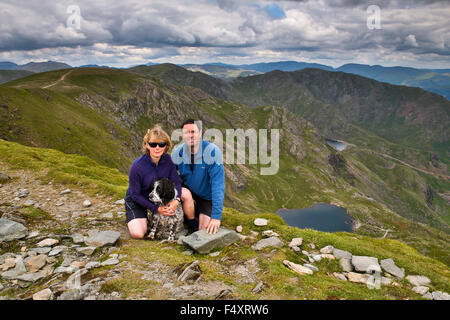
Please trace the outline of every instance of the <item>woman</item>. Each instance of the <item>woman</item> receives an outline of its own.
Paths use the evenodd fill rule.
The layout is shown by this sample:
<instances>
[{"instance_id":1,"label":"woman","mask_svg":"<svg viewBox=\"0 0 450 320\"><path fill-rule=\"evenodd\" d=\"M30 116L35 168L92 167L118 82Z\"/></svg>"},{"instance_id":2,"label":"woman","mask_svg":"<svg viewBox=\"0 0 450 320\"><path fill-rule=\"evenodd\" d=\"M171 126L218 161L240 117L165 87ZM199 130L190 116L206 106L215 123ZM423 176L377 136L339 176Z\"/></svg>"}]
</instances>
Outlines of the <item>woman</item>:
<instances>
[{"instance_id":1,"label":"woman","mask_svg":"<svg viewBox=\"0 0 450 320\"><path fill-rule=\"evenodd\" d=\"M177 207L181 201L179 197L175 200L173 200L166 206L159 206L149 201L150 186L156 180L163 178L168 178L174 183L179 196L181 195L181 180L179 176L175 165L172 160L170 155L167 153L172 146L172 143L167 133L157 124L155 127L147 131L142 143L142 155L131 164L129 175L129 187L127 191L125 199L126 215L126 220L131 237L135 239L142 239L147 231L147 209L151 210L153 214L157 213L168 216L173 215Z\"/></svg>"}]
</instances>

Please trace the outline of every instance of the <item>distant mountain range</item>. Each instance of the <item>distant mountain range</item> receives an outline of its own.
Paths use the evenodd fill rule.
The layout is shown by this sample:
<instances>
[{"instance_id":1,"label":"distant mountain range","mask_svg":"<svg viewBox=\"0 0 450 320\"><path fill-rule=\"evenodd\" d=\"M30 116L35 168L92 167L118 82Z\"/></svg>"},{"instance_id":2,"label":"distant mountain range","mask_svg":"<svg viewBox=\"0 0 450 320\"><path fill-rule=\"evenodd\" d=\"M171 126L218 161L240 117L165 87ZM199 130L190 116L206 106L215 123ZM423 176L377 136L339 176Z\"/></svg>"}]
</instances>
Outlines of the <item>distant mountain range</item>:
<instances>
[{"instance_id":1,"label":"distant mountain range","mask_svg":"<svg viewBox=\"0 0 450 320\"><path fill-rule=\"evenodd\" d=\"M327 71L339 71L358 75L379 81L397 85L402 85L421 88L441 95L450 100L450 69L421 69L406 67L386 67L378 65L350 64L346 64L338 68L333 67L321 64L292 61L280 61L274 62L236 65L220 63L192 64L181 64L180 66L190 71L197 72L201 72L211 76L225 80L256 75L277 70L282 71L296 71L311 68L319 69ZM4 70L23 70L36 73L73 67L67 64L53 61L41 62L32 62L22 65L18 65L12 62L6 61L0 63L0 70L2 70L0 77L0 84L9 81L29 75L28 73L8 72L4 72ZM79 67L81 68L92 67L110 67L105 65L88 64ZM158 64L150 62L144 66L152 66Z\"/></svg>"}]
</instances>

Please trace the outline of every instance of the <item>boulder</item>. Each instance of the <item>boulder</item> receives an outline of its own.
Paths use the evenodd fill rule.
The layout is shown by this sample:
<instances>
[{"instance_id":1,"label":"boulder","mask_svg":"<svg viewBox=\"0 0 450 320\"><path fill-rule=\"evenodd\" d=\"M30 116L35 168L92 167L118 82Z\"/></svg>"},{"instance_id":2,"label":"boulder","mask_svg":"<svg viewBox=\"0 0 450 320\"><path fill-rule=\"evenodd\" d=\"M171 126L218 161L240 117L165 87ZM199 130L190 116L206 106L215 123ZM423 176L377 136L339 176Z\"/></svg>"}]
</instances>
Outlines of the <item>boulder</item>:
<instances>
[{"instance_id":1,"label":"boulder","mask_svg":"<svg viewBox=\"0 0 450 320\"><path fill-rule=\"evenodd\" d=\"M291 247L300 247L302 244L303 239L300 237L298 238L293 238L289 244L288 246Z\"/></svg>"},{"instance_id":2,"label":"boulder","mask_svg":"<svg viewBox=\"0 0 450 320\"><path fill-rule=\"evenodd\" d=\"M424 295L428 293L429 291L429 287L423 286L415 286L417 287L413 287L412 290L418 294L423 296Z\"/></svg>"},{"instance_id":3,"label":"boulder","mask_svg":"<svg viewBox=\"0 0 450 320\"><path fill-rule=\"evenodd\" d=\"M48 238L43 240L38 243L37 242L37 246L41 248L44 247L50 247L58 243L59 241L60 240Z\"/></svg>"},{"instance_id":4,"label":"boulder","mask_svg":"<svg viewBox=\"0 0 450 320\"><path fill-rule=\"evenodd\" d=\"M348 280L351 282L367 284L371 276L372 275L366 274L357 273L353 272L349 272L347 275Z\"/></svg>"},{"instance_id":5,"label":"boulder","mask_svg":"<svg viewBox=\"0 0 450 320\"><path fill-rule=\"evenodd\" d=\"M338 259L342 259L342 258L351 260L352 258L352 254L350 252L342 250L335 248L333 250L333 255Z\"/></svg>"},{"instance_id":6,"label":"boulder","mask_svg":"<svg viewBox=\"0 0 450 320\"><path fill-rule=\"evenodd\" d=\"M21 239L27 236L28 235L28 231L26 227L22 224L11 220L0 218L0 242L7 241L11 241Z\"/></svg>"},{"instance_id":7,"label":"boulder","mask_svg":"<svg viewBox=\"0 0 450 320\"><path fill-rule=\"evenodd\" d=\"M27 272L26 267L22 258L21 257L17 257L19 258L16 258L16 261L14 269L9 270L2 273L1 272L1 277L4 279L8 280L12 280L16 279L21 275Z\"/></svg>"},{"instance_id":8,"label":"boulder","mask_svg":"<svg viewBox=\"0 0 450 320\"><path fill-rule=\"evenodd\" d=\"M333 251L334 247L332 245L328 245L320 249L320 253L325 254L331 254Z\"/></svg>"},{"instance_id":9,"label":"boulder","mask_svg":"<svg viewBox=\"0 0 450 320\"><path fill-rule=\"evenodd\" d=\"M434 300L450 300L450 295L448 293L440 291L435 291L431 293L431 294Z\"/></svg>"},{"instance_id":10,"label":"boulder","mask_svg":"<svg viewBox=\"0 0 450 320\"><path fill-rule=\"evenodd\" d=\"M398 278L403 279L405 275L404 270L400 269L399 267L395 265L394 261L390 258L389 259L385 259L380 261L380 264L383 270L392 275Z\"/></svg>"},{"instance_id":11,"label":"boulder","mask_svg":"<svg viewBox=\"0 0 450 320\"><path fill-rule=\"evenodd\" d=\"M37 255L35 256L30 258L26 260L26 266L29 272L35 272L42 268L46 264L47 256L45 255Z\"/></svg>"},{"instance_id":12,"label":"boulder","mask_svg":"<svg viewBox=\"0 0 450 320\"><path fill-rule=\"evenodd\" d=\"M410 275L406 277L406 281L407 279L412 285L417 286L428 286L431 284L431 280L428 277L419 275Z\"/></svg>"},{"instance_id":13,"label":"boulder","mask_svg":"<svg viewBox=\"0 0 450 320\"><path fill-rule=\"evenodd\" d=\"M364 256L354 256L353 254L351 261L352 264L356 271L361 272L372 273L370 272L376 271L381 272L381 268L378 262L378 259L374 257Z\"/></svg>"},{"instance_id":14,"label":"boulder","mask_svg":"<svg viewBox=\"0 0 450 320\"><path fill-rule=\"evenodd\" d=\"M270 238L266 238L259 241L254 245L252 247L253 250L262 250L263 248L270 247L276 247L281 248L283 245L282 241L277 237L268 237Z\"/></svg>"},{"instance_id":15,"label":"boulder","mask_svg":"<svg viewBox=\"0 0 450 320\"><path fill-rule=\"evenodd\" d=\"M206 228L193 233L188 236L183 237L182 242L189 247L195 251L202 254L207 254L212 250L216 248L221 248L229 245L239 240L240 239L239 235L235 232L221 226L216 234L210 234L206 233Z\"/></svg>"},{"instance_id":16,"label":"boulder","mask_svg":"<svg viewBox=\"0 0 450 320\"><path fill-rule=\"evenodd\" d=\"M263 237L279 237L279 234L278 234L272 230L265 230L267 231L263 231L262 234Z\"/></svg>"},{"instance_id":17,"label":"boulder","mask_svg":"<svg viewBox=\"0 0 450 320\"><path fill-rule=\"evenodd\" d=\"M90 233L88 238L86 239L85 240L86 245L90 246L101 247L107 246L110 245L114 245L116 242L120 237L120 232L109 230L105 231L99 231Z\"/></svg>"},{"instance_id":18,"label":"boulder","mask_svg":"<svg viewBox=\"0 0 450 320\"><path fill-rule=\"evenodd\" d=\"M53 299L53 295L52 291L48 288L46 288L32 295L33 300L51 300Z\"/></svg>"},{"instance_id":19,"label":"boulder","mask_svg":"<svg viewBox=\"0 0 450 320\"><path fill-rule=\"evenodd\" d=\"M339 263L344 271L347 272L351 272L353 271L353 267L351 263L351 259L341 258L339 260Z\"/></svg>"},{"instance_id":20,"label":"boulder","mask_svg":"<svg viewBox=\"0 0 450 320\"><path fill-rule=\"evenodd\" d=\"M268 225L268 220L263 218L256 218L254 221L254 225L259 226L264 226Z\"/></svg>"},{"instance_id":21,"label":"boulder","mask_svg":"<svg viewBox=\"0 0 450 320\"><path fill-rule=\"evenodd\" d=\"M287 260L284 260L283 263L284 265L293 271L297 273L302 275L309 274L313 274L313 272L310 268L303 266L299 264L294 263Z\"/></svg>"}]
</instances>

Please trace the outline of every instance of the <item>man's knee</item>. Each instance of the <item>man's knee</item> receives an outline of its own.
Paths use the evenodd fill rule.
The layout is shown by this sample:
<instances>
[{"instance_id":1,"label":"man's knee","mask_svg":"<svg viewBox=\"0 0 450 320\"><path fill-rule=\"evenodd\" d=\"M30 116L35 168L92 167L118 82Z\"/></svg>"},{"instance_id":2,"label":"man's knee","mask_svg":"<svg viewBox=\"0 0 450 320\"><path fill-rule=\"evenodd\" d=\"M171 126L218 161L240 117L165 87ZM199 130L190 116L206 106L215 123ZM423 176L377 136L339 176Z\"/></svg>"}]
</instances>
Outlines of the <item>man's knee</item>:
<instances>
[{"instance_id":1,"label":"man's knee","mask_svg":"<svg viewBox=\"0 0 450 320\"><path fill-rule=\"evenodd\" d=\"M182 201L191 201L193 199L190 190L184 187L182 189L182 196L181 194Z\"/></svg>"},{"instance_id":2,"label":"man's knee","mask_svg":"<svg viewBox=\"0 0 450 320\"><path fill-rule=\"evenodd\" d=\"M142 239L146 233L141 230L129 230L130 234L130 236L134 239Z\"/></svg>"}]
</instances>

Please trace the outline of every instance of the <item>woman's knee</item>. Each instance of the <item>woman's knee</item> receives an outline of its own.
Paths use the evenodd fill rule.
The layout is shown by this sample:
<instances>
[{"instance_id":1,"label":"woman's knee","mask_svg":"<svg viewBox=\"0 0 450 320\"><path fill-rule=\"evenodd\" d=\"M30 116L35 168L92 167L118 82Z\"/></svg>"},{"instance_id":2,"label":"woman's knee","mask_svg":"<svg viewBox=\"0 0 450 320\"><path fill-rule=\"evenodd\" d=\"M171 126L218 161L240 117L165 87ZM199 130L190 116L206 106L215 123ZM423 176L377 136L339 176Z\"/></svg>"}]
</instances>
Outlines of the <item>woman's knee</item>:
<instances>
[{"instance_id":1,"label":"woman's knee","mask_svg":"<svg viewBox=\"0 0 450 320\"><path fill-rule=\"evenodd\" d=\"M142 239L144 236L147 230L147 223L146 219L133 219L128 223L128 227L130 235L133 239ZM140 220L146 220L144 221L138 221Z\"/></svg>"}]
</instances>

